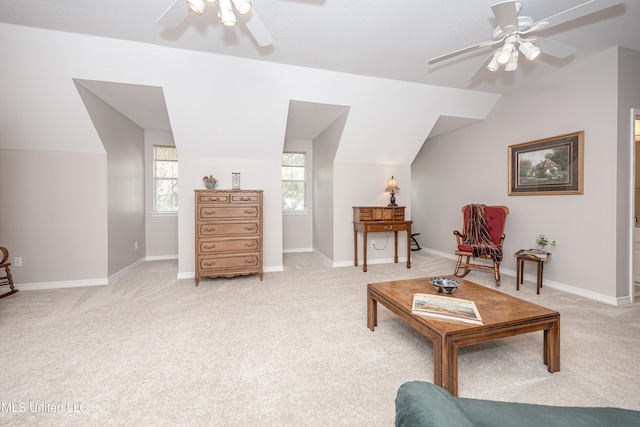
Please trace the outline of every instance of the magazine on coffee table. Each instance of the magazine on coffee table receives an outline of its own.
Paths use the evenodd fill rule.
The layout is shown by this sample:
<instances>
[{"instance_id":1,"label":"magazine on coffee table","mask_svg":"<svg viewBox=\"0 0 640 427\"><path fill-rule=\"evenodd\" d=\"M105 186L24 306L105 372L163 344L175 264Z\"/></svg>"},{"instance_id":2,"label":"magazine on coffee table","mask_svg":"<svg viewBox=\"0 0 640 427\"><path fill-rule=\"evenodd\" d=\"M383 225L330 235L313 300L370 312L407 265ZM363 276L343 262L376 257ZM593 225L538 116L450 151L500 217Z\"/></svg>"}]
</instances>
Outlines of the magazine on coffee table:
<instances>
[{"instance_id":1,"label":"magazine on coffee table","mask_svg":"<svg viewBox=\"0 0 640 427\"><path fill-rule=\"evenodd\" d=\"M459 299L459 298L416 293L413 298L412 311L413 314L422 315L443 320L447 320L482 325L483 321L474 302L469 300Z\"/></svg>"}]
</instances>

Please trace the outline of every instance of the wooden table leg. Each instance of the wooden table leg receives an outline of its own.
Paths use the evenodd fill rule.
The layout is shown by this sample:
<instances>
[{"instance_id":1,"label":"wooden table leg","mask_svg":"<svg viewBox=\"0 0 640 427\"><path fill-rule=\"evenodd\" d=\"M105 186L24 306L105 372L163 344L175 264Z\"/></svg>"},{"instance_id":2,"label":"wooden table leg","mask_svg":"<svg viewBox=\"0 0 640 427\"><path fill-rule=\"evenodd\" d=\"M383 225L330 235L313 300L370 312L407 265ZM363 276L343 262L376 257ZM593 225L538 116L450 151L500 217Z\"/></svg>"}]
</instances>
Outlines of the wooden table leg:
<instances>
[{"instance_id":1,"label":"wooden table leg","mask_svg":"<svg viewBox=\"0 0 640 427\"><path fill-rule=\"evenodd\" d=\"M407 229L407 268L411 268L411 226L409 225Z\"/></svg>"},{"instance_id":2,"label":"wooden table leg","mask_svg":"<svg viewBox=\"0 0 640 427\"><path fill-rule=\"evenodd\" d=\"M370 330L374 331L375 326L377 326L377 301L373 297L369 290L367 293L367 325Z\"/></svg>"},{"instance_id":3,"label":"wooden table leg","mask_svg":"<svg viewBox=\"0 0 640 427\"><path fill-rule=\"evenodd\" d=\"M394 231L394 263L398 263L398 231Z\"/></svg>"},{"instance_id":4,"label":"wooden table leg","mask_svg":"<svg viewBox=\"0 0 640 427\"><path fill-rule=\"evenodd\" d=\"M458 375L458 346L446 337L442 339L440 347L441 351L441 361L440 361L442 376L442 387L448 390L452 396L458 396L458 383L457 379ZM435 354L434 356L434 366L435 364Z\"/></svg>"},{"instance_id":5,"label":"wooden table leg","mask_svg":"<svg viewBox=\"0 0 640 427\"><path fill-rule=\"evenodd\" d=\"M522 276L523 260L519 258L517 258L517 265L516 284L516 290L519 291L519 288L522 281Z\"/></svg>"},{"instance_id":6,"label":"wooden table leg","mask_svg":"<svg viewBox=\"0 0 640 427\"><path fill-rule=\"evenodd\" d=\"M358 263L357 244L357 230L354 230L354 266L358 267Z\"/></svg>"},{"instance_id":7,"label":"wooden table leg","mask_svg":"<svg viewBox=\"0 0 640 427\"><path fill-rule=\"evenodd\" d=\"M547 366L548 372L552 373L560 371L560 320L559 316L550 329L544 330L544 344L543 348L544 356L544 362Z\"/></svg>"},{"instance_id":8,"label":"wooden table leg","mask_svg":"<svg viewBox=\"0 0 640 427\"><path fill-rule=\"evenodd\" d=\"M536 282L537 288L537 293L538 295L540 291L541 281L542 281L541 270L542 263L541 261L537 261L537 284Z\"/></svg>"},{"instance_id":9,"label":"wooden table leg","mask_svg":"<svg viewBox=\"0 0 640 427\"><path fill-rule=\"evenodd\" d=\"M367 272L367 235L366 226L363 232L363 272Z\"/></svg>"},{"instance_id":10,"label":"wooden table leg","mask_svg":"<svg viewBox=\"0 0 640 427\"><path fill-rule=\"evenodd\" d=\"M434 351L433 363L434 365L434 379L433 383L439 386L443 386L443 366L442 343L442 339L439 337L435 339L432 339Z\"/></svg>"}]
</instances>

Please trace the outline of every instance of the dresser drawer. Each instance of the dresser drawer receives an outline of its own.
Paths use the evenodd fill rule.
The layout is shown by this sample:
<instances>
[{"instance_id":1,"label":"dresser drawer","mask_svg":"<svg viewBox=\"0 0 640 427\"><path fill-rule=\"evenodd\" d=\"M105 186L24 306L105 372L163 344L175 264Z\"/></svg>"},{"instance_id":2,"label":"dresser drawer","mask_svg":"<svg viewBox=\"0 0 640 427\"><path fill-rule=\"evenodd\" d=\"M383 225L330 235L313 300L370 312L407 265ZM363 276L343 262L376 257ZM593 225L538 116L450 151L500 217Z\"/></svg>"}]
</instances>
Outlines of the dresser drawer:
<instances>
[{"instance_id":1,"label":"dresser drawer","mask_svg":"<svg viewBox=\"0 0 640 427\"><path fill-rule=\"evenodd\" d=\"M231 203L255 203L261 201L261 195L258 193L245 192L247 193L232 193L230 199Z\"/></svg>"},{"instance_id":2,"label":"dresser drawer","mask_svg":"<svg viewBox=\"0 0 640 427\"><path fill-rule=\"evenodd\" d=\"M260 214L260 210L258 206L236 206L226 204L228 205L216 206L199 206L197 214L198 214L198 220L225 219L233 218L234 219L259 218Z\"/></svg>"},{"instance_id":3,"label":"dresser drawer","mask_svg":"<svg viewBox=\"0 0 640 427\"><path fill-rule=\"evenodd\" d=\"M197 204L225 203L225 204L229 203L230 199L230 194L214 192L208 192L202 191L197 193Z\"/></svg>"},{"instance_id":4,"label":"dresser drawer","mask_svg":"<svg viewBox=\"0 0 640 427\"><path fill-rule=\"evenodd\" d=\"M258 251L260 248L260 238L248 238L246 239L226 239L222 240L218 239L215 240L211 239L204 239L199 242L199 252L204 255L209 254L232 252L247 252Z\"/></svg>"},{"instance_id":5,"label":"dresser drawer","mask_svg":"<svg viewBox=\"0 0 640 427\"><path fill-rule=\"evenodd\" d=\"M231 236L255 236L260 235L260 221L224 222L220 221L215 223L198 223L198 237L208 237Z\"/></svg>"},{"instance_id":6,"label":"dresser drawer","mask_svg":"<svg viewBox=\"0 0 640 427\"><path fill-rule=\"evenodd\" d=\"M218 257L210 256L203 256L199 258L199 266L202 271L202 275L212 274L218 272L219 270L232 269L241 269L245 268L254 269L259 266L259 254L242 254L244 255L230 256L222 256Z\"/></svg>"}]
</instances>

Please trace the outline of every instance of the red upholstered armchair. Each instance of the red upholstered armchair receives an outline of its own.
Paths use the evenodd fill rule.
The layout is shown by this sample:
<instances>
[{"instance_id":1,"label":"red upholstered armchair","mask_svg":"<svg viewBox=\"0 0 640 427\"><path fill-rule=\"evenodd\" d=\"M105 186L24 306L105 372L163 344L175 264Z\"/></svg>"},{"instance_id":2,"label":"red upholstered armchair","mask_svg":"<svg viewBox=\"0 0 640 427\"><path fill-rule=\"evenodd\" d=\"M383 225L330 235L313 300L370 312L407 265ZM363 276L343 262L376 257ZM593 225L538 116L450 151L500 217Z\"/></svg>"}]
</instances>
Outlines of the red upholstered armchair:
<instances>
[{"instance_id":1,"label":"red upholstered armchair","mask_svg":"<svg viewBox=\"0 0 640 427\"><path fill-rule=\"evenodd\" d=\"M484 206L484 216L491 242L487 246L494 246L487 248L489 253L484 253L476 247L474 256L474 243L468 234L469 232L471 205L467 205L462 208L464 223L463 234L456 230L452 233L456 236L456 249L455 254L458 255L458 259L454 275L458 277L464 277L469 273L470 268L493 269L497 287L500 285L500 273L499 268L502 257L502 247L505 236L504 233L504 228L509 209L505 206ZM490 260L492 265L476 263L471 262L471 258L478 258ZM459 275L459 270L464 265L464 272ZM467 258L463 264L463 257Z\"/></svg>"}]
</instances>

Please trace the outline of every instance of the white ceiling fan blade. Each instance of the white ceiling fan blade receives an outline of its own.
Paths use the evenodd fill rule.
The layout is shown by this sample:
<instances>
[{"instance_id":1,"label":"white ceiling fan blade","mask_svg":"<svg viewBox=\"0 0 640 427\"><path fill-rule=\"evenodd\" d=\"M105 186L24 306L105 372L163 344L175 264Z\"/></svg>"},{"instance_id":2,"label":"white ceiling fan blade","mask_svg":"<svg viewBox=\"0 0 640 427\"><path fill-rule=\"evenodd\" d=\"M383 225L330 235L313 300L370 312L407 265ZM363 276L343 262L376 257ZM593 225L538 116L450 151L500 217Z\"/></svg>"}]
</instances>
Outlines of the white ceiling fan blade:
<instances>
[{"instance_id":1,"label":"white ceiling fan blade","mask_svg":"<svg viewBox=\"0 0 640 427\"><path fill-rule=\"evenodd\" d=\"M189 12L189 8L184 0L175 0L163 14L157 19L157 23L164 27L168 29L174 29L182 22Z\"/></svg>"},{"instance_id":2,"label":"white ceiling fan blade","mask_svg":"<svg viewBox=\"0 0 640 427\"><path fill-rule=\"evenodd\" d=\"M518 28L518 18L516 5L515 1L509 0L510 1L505 1L492 5L491 8L496 18L497 18L498 24L505 33L510 33Z\"/></svg>"},{"instance_id":3,"label":"white ceiling fan blade","mask_svg":"<svg viewBox=\"0 0 640 427\"><path fill-rule=\"evenodd\" d=\"M272 36L258 15L253 7L249 14L245 24L255 40L261 47L267 46L272 44L274 40Z\"/></svg>"},{"instance_id":4,"label":"white ceiling fan blade","mask_svg":"<svg viewBox=\"0 0 640 427\"><path fill-rule=\"evenodd\" d=\"M428 64L433 64L450 58L455 56L469 52L481 48L494 45L503 42L504 38L497 40L493 40L487 41L461 49L452 52L433 58L429 60Z\"/></svg>"},{"instance_id":5,"label":"white ceiling fan blade","mask_svg":"<svg viewBox=\"0 0 640 427\"><path fill-rule=\"evenodd\" d=\"M576 47L563 43L550 39L536 36L530 40L541 49L543 55L547 54L554 57L563 59L568 57L577 51Z\"/></svg>"},{"instance_id":6,"label":"white ceiling fan blade","mask_svg":"<svg viewBox=\"0 0 640 427\"><path fill-rule=\"evenodd\" d=\"M549 24L543 27L545 28L538 28L537 30L547 29L597 12L619 4L624 3L625 0L591 0L582 4L566 10L539 21L533 24L532 28L537 26L540 23L545 22Z\"/></svg>"}]
</instances>

